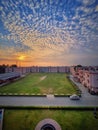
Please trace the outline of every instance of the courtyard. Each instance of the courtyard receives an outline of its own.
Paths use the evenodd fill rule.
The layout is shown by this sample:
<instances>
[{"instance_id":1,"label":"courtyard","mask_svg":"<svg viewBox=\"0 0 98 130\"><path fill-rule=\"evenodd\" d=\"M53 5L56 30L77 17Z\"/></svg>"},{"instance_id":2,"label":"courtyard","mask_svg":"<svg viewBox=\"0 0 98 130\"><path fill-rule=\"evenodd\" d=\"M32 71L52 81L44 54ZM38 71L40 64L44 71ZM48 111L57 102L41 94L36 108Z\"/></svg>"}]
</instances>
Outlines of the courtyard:
<instances>
[{"instance_id":1,"label":"courtyard","mask_svg":"<svg viewBox=\"0 0 98 130\"><path fill-rule=\"evenodd\" d=\"M25 94L29 95L30 94L35 94L35 95L37 94L42 95L46 94L45 95L51 94L53 95L57 94L62 95L62 94L67 95L69 94L70 95L75 93L78 94L77 87L68 79L68 75L64 73L32 73L25 76L25 77L17 81L11 83L0 88L0 94L4 94L3 93L7 94L12 93L10 94L15 94L17 93L18 95L22 94L26 95Z\"/></svg>"}]
</instances>

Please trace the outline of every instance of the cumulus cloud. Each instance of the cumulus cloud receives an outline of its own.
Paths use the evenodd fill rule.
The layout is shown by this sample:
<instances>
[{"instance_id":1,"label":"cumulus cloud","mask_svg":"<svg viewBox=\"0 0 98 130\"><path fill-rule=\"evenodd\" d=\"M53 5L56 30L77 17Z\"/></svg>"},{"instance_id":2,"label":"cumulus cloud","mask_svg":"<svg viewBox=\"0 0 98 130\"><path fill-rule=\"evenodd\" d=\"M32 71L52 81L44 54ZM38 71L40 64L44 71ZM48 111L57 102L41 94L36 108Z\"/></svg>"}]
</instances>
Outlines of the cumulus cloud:
<instances>
[{"instance_id":1,"label":"cumulus cloud","mask_svg":"<svg viewBox=\"0 0 98 130\"><path fill-rule=\"evenodd\" d=\"M98 4L95 9L96 12L98 12Z\"/></svg>"},{"instance_id":2,"label":"cumulus cloud","mask_svg":"<svg viewBox=\"0 0 98 130\"><path fill-rule=\"evenodd\" d=\"M47 1L27 0L29 1L23 0L15 1L11 0L5 1L1 0L0 9L0 16L5 29L10 33L4 35L1 31L0 36L2 40L4 41L0 43L2 48L0 49L5 48L7 53L9 54L9 50L11 50L10 53L26 53L27 55L36 59L40 59L51 57L54 55L58 56L61 55L65 55L69 54L72 49L76 51L79 49L84 50L88 53L88 50L96 49L98 45L97 43L98 39L97 34L98 36L98 17L97 19L98 12L97 10L98 6L95 5L96 0L77 0L75 1L75 3L71 1L55 1L55 2L52 0L48 2ZM82 3L78 6L76 2Z\"/></svg>"}]
</instances>

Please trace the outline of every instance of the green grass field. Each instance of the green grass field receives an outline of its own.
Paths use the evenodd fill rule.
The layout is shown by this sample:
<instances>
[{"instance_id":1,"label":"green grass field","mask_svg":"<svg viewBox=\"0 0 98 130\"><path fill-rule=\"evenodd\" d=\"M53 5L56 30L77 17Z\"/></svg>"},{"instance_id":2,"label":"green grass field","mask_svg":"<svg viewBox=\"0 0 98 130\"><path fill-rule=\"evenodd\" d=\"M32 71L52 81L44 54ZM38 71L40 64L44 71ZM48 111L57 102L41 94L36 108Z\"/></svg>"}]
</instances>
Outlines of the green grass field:
<instances>
[{"instance_id":1,"label":"green grass field","mask_svg":"<svg viewBox=\"0 0 98 130\"><path fill-rule=\"evenodd\" d=\"M0 93L14 93L12 94L16 93L20 94L21 93L26 94L24 93L33 94L71 94L76 93L76 87L70 82L66 76L67 76L66 74L58 73L34 73L30 74L25 77L24 78L10 84L2 87L0 87Z\"/></svg>"},{"instance_id":2,"label":"green grass field","mask_svg":"<svg viewBox=\"0 0 98 130\"><path fill-rule=\"evenodd\" d=\"M79 111L57 110L16 110L10 109L12 110L5 110L4 119L4 123L3 130L34 130L38 122L46 118L50 118L53 119L59 123L62 129L63 130L98 130L98 119L95 119L94 116L93 111ZM97 112L98 114L98 111Z\"/></svg>"}]
</instances>

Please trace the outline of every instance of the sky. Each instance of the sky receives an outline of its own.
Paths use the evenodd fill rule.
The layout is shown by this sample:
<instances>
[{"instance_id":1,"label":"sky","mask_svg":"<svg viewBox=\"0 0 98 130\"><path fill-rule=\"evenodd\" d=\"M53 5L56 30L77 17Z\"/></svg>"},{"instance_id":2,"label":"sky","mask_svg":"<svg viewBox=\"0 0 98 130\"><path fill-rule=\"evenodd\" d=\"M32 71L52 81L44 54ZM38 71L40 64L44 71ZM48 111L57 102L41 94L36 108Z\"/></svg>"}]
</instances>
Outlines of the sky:
<instances>
[{"instance_id":1,"label":"sky","mask_svg":"<svg viewBox=\"0 0 98 130\"><path fill-rule=\"evenodd\" d=\"M0 64L15 64L23 66L31 66L35 65L42 66L67 66L80 64L85 65L98 65L98 0L0 0Z\"/></svg>"}]
</instances>

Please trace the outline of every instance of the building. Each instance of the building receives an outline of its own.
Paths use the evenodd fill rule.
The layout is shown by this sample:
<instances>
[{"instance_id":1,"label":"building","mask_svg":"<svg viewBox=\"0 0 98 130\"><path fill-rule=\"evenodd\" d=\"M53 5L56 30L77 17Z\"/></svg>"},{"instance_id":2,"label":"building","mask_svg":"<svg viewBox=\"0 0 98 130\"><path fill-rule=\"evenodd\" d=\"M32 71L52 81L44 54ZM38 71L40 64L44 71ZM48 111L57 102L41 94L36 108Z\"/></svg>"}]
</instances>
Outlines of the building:
<instances>
[{"instance_id":1,"label":"building","mask_svg":"<svg viewBox=\"0 0 98 130\"><path fill-rule=\"evenodd\" d=\"M89 92L93 94L94 93L98 93L98 71L85 71L84 74L84 80L82 82L83 85L87 87Z\"/></svg>"},{"instance_id":2,"label":"building","mask_svg":"<svg viewBox=\"0 0 98 130\"><path fill-rule=\"evenodd\" d=\"M31 67L7 67L5 72L7 73L10 72L18 72L22 74L31 73L29 72L34 73L40 73L38 72L45 73L53 73L51 72L56 73L69 73L70 71L70 67L64 66L40 66L42 67L38 66L33 66Z\"/></svg>"},{"instance_id":3,"label":"building","mask_svg":"<svg viewBox=\"0 0 98 130\"><path fill-rule=\"evenodd\" d=\"M74 67L74 66L70 68L70 71L73 76L73 78L74 80L79 82L84 86L88 88L88 90L91 94L95 94L98 93L98 70L96 69L94 68L96 67L90 67L92 66L88 67L87 66L85 67Z\"/></svg>"},{"instance_id":4,"label":"building","mask_svg":"<svg viewBox=\"0 0 98 130\"><path fill-rule=\"evenodd\" d=\"M30 67L7 67L5 71L6 73L13 72L17 72L21 74L23 74L30 73L31 69Z\"/></svg>"}]
</instances>

